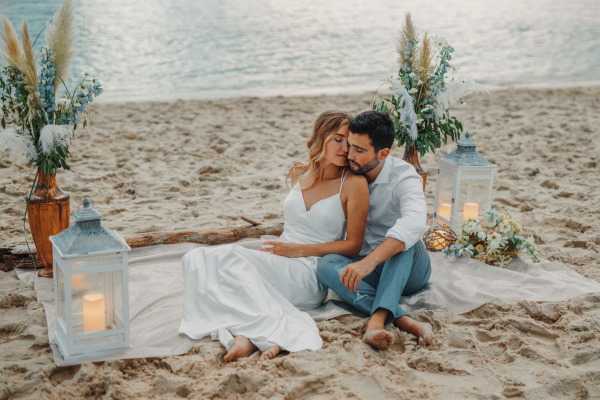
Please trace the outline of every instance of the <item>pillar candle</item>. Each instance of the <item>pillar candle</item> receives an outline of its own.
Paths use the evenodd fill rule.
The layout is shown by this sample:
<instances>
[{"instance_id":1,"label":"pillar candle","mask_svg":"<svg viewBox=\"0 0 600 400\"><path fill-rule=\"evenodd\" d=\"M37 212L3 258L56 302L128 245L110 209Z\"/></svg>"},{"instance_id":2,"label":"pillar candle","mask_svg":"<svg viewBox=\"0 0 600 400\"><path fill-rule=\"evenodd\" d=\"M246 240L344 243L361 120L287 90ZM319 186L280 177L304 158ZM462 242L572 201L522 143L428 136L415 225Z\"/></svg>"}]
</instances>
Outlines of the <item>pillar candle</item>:
<instances>
[{"instance_id":1,"label":"pillar candle","mask_svg":"<svg viewBox=\"0 0 600 400\"><path fill-rule=\"evenodd\" d=\"M438 215L448 221L450 220L451 216L451 204L449 203L441 203L438 208L437 213Z\"/></svg>"},{"instance_id":2,"label":"pillar candle","mask_svg":"<svg viewBox=\"0 0 600 400\"><path fill-rule=\"evenodd\" d=\"M106 329L105 310L105 300L103 295L99 293L89 293L83 296L83 324L84 332L92 332Z\"/></svg>"},{"instance_id":3,"label":"pillar candle","mask_svg":"<svg viewBox=\"0 0 600 400\"><path fill-rule=\"evenodd\" d=\"M463 212L463 218L465 221L471 219L478 219L479 215L479 204L475 202L466 202L464 203Z\"/></svg>"}]
</instances>

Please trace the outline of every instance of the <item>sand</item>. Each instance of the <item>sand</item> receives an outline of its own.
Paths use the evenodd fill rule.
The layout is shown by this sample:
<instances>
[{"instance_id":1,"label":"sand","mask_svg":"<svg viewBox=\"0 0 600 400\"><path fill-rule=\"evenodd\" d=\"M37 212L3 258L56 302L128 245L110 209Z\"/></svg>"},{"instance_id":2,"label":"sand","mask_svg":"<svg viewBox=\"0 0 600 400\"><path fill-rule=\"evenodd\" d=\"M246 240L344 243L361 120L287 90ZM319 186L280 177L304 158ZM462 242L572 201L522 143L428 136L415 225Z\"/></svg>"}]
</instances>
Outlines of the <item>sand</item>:
<instances>
[{"instance_id":1,"label":"sand","mask_svg":"<svg viewBox=\"0 0 600 400\"><path fill-rule=\"evenodd\" d=\"M360 341L358 332L365 320L352 316L318 323L325 345L322 351L290 354L265 362L253 357L227 366L221 362L223 351L217 343L203 341L185 356L84 364L76 367L58 368L53 365L42 308L30 287L16 279L15 271L0 272L0 399L142 398L337 399L421 398L426 399L587 399L600 398L600 293L558 303L487 304L462 316L438 312L421 312L416 317L434 324L436 343L431 349L418 348L413 337L396 331L397 342L389 352L376 352ZM269 223L281 222L281 202L287 190L284 177L289 165L305 156L304 144L317 113L331 108L355 112L368 108L371 94L358 95L255 98L157 103L98 104L92 111L92 126L79 132L72 147L71 171L59 173L59 185L70 193L74 208L88 195L105 217L105 224L126 236L145 231L234 226L243 225L242 216ZM565 263L585 276L600 282L600 88L573 88L569 89L512 89L471 96L456 112L474 136L481 152L498 165L495 201L516 216L534 237L544 257ZM22 226L24 199L34 171L0 160L0 248L24 244ZM431 206L435 177L426 189ZM429 156L424 163L427 169L434 170L435 160Z\"/></svg>"}]
</instances>

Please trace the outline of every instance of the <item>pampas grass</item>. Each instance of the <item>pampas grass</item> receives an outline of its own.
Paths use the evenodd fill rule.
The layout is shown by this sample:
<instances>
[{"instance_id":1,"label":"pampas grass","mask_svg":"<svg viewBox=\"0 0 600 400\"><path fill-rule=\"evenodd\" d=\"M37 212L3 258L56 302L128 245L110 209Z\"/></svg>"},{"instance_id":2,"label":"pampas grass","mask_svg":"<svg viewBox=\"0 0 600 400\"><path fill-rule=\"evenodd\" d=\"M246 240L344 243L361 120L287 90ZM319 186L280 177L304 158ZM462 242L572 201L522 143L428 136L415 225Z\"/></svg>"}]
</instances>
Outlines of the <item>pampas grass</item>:
<instances>
[{"instance_id":1,"label":"pampas grass","mask_svg":"<svg viewBox=\"0 0 600 400\"><path fill-rule=\"evenodd\" d=\"M69 156L68 149L72 135L79 125L87 126L86 110L89 105L102 91L102 83L85 72L71 92L66 85L68 70L72 55L72 9L71 0L66 0L53 17L46 36L47 46L40 48L41 57L38 65L27 23L22 23L20 41L12 23L7 19L3 18L0 33L4 42L0 52L5 54L7 65L0 67L0 124L4 129L0 133L0 152L18 153L24 156L28 164L32 164L47 174L54 174L59 168L70 169L66 162ZM68 98L56 100L56 96L58 85L64 85Z\"/></svg>"},{"instance_id":2,"label":"pampas grass","mask_svg":"<svg viewBox=\"0 0 600 400\"><path fill-rule=\"evenodd\" d=\"M2 23L3 23L2 36L5 46L3 53L4 57L10 65L16 68L20 71L21 69L21 63L23 56L23 51L20 44L15 30L13 25L10 20L4 17Z\"/></svg>"},{"instance_id":3,"label":"pampas grass","mask_svg":"<svg viewBox=\"0 0 600 400\"><path fill-rule=\"evenodd\" d=\"M411 14L407 13L405 17L405 22L402 33L398 49L399 57L399 61L401 66L412 66L414 62L414 52L417 41L418 43L417 37L416 30L412 21Z\"/></svg>"},{"instance_id":4,"label":"pampas grass","mask_svg":"<svg viewBox=\"0 0 600 400\"><path fill-rule=\"evenodd\" d=\"M22 67L21 71L24 76L24 80L30 96L30 101L35 103L38 99L37 92L37 85L38 81L37 74L37 70L33 48L26 23L22 23L22 46L23 50Z\"/></svg>"},{"instance_id":5,"label":"pampas grass","mask_svg":"<svg viewBox=\"0 0 600 400\"><path fill-rule=\"evenodd\" d=\"M13 25L8 19L4 18L2 35L5 45L4 55L9 64L16 69L22 74L24 83L28 93L28 101L34 106L38 104L37 87L38 80L34 53L33 48L26 23L22 24L22 45L18 40L16 32Z\"/></svg>"},{"instance_id":6,"label":"pampas grass","mask_svg":"<svg viewBox=\"0 0 600 400\"><path fill-rule=\"evenodd\" d=\"M68 75L68 71L72 53L72 7L71 0L65 0L62 6L55 15L51 24L48 29L46 37L49 49L51 50L56 70L55 88L57 88L61 81L66 82Z\"/></svg>"},{"instance_id":7,"label":"pampas grass","mask_svg":"<svg viewBox=\"0 0 600 400\"><path fill-rule=\"evenodd\" d=\"M18 70L24 77L25 83L34 87L37 82L35 58L26 23L23 23L22 28L23 44L19 43L17 35L13 25L8 19L4 18L3 23L3 30L2 35L5 45L4 55L9 64Z\"/></svg>"},{"instance_id":8,"label":"pampas grass","mask_svg":"<svg viewBox=\"0 0 600 400\"><path fill-rule=\"evenodd\" d=\"M447 73L450 68L450 62L454 49L443 42L433 43L425 32L420 40L410 14L406 13L404 24L398 44L399 68L397 76L391 80L391 93L382 95L376 94L372 104L372 109L388 113L394 124L394 129L399 145L406 145L408 154L414 149L422 156L437 149L449 139L454 141L461 137L462 123L449 113L448 103L445 97Z\"/></svg>"},{"instance_id":9,"label":"pampas grass","mask_svg":"<svg viewBox=\"0 0 600 400\"><path fill-rule=\"evenodd\" d=\"M419 79L419 94L417 99L417 103L425 96L429 87L429 82L433 67L432 66L432 52L430 40L426 32L423 37L422 44L419 50L419 59L417 68Z\"/></svg>"}]
</instances>

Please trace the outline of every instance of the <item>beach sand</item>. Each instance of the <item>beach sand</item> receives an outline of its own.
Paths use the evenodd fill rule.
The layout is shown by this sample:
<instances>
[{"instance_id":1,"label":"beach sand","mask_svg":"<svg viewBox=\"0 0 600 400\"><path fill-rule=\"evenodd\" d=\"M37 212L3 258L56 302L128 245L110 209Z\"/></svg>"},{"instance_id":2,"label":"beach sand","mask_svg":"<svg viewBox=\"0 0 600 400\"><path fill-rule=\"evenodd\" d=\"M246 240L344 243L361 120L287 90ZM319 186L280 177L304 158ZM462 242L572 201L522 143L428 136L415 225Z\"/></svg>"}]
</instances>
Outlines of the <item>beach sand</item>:
<instances>
[{"instance_id":1,"label":"beach sand","mask_svg":"<svg viewBox=\"0 0 600 400\"><path fill-rule=\"evenodd\" d=\"M265 362L253 357L226 366L221 362L223 351L217 343L205 340L184 356L96 363L58 369L53 365L42 308L30 287L16 279L15 271L0 272L0 399L150 398L329 399L491 399L514 398L539 399L600 399L600 293L558 303L487 304L462 316L438 312L420 312L417 317L434 325L436 338L433 348L420 349L411 335L396 332L397 342L389 352L376 352L360 341L359 331L365 320L351 316L318 323L325 344L322 351L290 354ZM268 224L282 221L281 204L287 189L285 174L293 161L304 159L306 141L315 117L323 110L338 109L354 113L368 108L372 94L304 97L245 98L224 100L151 103L100 104L93 108L91 126L78 132L72 147L71 170L58 175L59 186L70 193L73 210L88 195L104 216L104 224L126 236L142 232L244 225L242 215ZM563 262L585 276L600 282L600 88L573 88L569 89L513 89L473 95L455 111L474 136L480 152L499 166L494 203L509 210L534 237L544 258ZM24 200L34 172L0 158L0 248L24 244L22 228ZM426 188L430 208L435 177ZM424 160L425 169L435 168L434 158Z\"/></svg>"}]
</instances>

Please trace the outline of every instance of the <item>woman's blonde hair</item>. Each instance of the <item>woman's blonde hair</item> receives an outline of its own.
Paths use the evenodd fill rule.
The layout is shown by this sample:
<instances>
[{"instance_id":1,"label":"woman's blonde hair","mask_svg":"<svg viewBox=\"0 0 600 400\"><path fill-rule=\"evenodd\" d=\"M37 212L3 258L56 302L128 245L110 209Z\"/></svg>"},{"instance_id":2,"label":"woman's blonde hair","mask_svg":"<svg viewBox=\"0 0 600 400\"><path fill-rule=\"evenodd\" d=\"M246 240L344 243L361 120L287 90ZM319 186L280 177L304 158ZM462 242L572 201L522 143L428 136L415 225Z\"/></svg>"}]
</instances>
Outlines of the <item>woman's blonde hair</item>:
<instances>
[{"instance_id":1,"label":"woman's blonde hair","mask_svg":"<svg viewBox=\"0 0 600 400\"><path fill-rule=\"evenodd\" d=\"M321 161L325 152L325 146L331 139L333 134L337 132L342 126L349 126L351 118L348 114L337 111L326 111L319 115L314 124L313 129L313 133L307 142L308 154L308 162L304 163L296 162L288 172L288 180L295 176L296 177L309 171L314 173L315 179L310 186L312 186L323 179L324 172Z\"/></svg>"}]
</instances>

